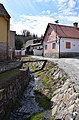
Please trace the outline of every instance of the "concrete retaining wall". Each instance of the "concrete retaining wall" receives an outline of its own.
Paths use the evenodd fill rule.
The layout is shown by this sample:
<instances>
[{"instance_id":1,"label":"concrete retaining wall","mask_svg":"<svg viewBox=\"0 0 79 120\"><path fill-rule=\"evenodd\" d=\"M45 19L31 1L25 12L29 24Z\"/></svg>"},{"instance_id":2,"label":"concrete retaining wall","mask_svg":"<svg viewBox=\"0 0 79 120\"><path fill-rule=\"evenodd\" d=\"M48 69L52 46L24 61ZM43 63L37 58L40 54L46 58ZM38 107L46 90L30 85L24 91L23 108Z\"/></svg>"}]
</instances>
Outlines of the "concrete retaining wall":
<instances>
[{"instance_id":1,"label":"concrete retaining wall","mask_svg":"<svg viewBox=\"0 0 79 120\"><path fill-rule=\"evenodd\" d=\"M16 62L4 63L0 63L0 73L13 69L21 66L22 62L18 61Z\"/></svg>"},{"instance_id":2,"label":"concrete retaining wall","mask_svg":"<svg viewBox=\"0 0 79 120\"><path fill-rule=\"evenodd\" d=\"M0 120L3 119L4 116L8 109L9 108L10 108L13 103L14 103L16 99L23 91L26 87L28 85L30 76L29 72L29 68L27 66L27 69L21 70L22 71L17 74L17 75L10 79L6 85L5 84L1 85L0 92Z\"/></svg>"}]
</instances>

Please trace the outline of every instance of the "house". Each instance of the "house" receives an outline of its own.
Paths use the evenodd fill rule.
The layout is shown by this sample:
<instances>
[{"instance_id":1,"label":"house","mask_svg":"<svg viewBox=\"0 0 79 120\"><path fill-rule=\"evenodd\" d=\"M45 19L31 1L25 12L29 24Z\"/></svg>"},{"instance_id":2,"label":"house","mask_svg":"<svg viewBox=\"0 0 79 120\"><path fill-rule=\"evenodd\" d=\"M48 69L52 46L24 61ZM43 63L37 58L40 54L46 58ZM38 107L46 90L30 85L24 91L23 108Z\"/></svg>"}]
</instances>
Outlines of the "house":
<instances>
[{"instance_id":1,"label":"house","mask_svg":"<svg viewBox=\"0 0 79 120\"><path fill-rule=\"evenodd\" d=\"M62 57L72 57L79 56L79 32L78 23L76 22L72 24L74 25L72 26L68 26L56 24L48 23L44 36L43 40L44 50L44 56L53 57L59 57L57 58Z\"/></svg>"},{"instance_id":2,"label":"house","mask_svg":"<svg viewBox=\"0 0 79 120\"><path fill-rule=\"evenodd\" d=\"M10 37L10 16L4 7L3 4L0 3L0 60L3 60L8 58L9 45Z\"/></svg>"},{"instance_id":3,"label":"house","mask_svg":"<svg viewBox=\"0 0 79 120\"><path fill-rule=\"evenodd\" d=\"M12 59L14 57L15 47L15 39L16 31L10 31L10 35L9 48L9 57Z\"/></svg>"},{"instance_id":4,"label":"house","mask_svg":"<svg viewBox=\"0 0 79 120\"><path fill-rule=\"evenodd\" d=\"M30 46L33 50L33 55L40 56L44 55L43 54L43 44L41 43L35 43L37 44L33 44Z\"/></svg>"},{"instance_id":5,"label":"house","mask_svg":"<svg viewBox=\"0 0 79 120\"><path fill-rule=\"evenodd\" d=\"M28 41L27 41L25 45L26 53L27 54L33 55L37 55L42 56L43 52L43 48L42 39L33 39Z\"/></svg>"}]
</instances>

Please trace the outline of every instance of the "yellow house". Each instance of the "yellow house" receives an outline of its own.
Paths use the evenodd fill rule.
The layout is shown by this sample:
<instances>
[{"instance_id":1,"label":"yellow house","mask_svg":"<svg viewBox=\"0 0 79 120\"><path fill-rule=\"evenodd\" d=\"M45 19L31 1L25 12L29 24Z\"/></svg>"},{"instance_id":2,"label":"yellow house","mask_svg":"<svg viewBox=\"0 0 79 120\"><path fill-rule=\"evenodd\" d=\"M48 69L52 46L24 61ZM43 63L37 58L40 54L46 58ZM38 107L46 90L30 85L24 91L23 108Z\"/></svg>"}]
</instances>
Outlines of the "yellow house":
<instances>
[{"instance_id":1,"label":"yellow house","mask_svg":"<svg viewBox=\"0 0 79 120\"><path fill-rule=\"evenodd\" d=\"M3 4L0 3L0 60L4 60L8 58L9 48L10 34L10 16L3 5Z\"/></svg>"}]
</instances>

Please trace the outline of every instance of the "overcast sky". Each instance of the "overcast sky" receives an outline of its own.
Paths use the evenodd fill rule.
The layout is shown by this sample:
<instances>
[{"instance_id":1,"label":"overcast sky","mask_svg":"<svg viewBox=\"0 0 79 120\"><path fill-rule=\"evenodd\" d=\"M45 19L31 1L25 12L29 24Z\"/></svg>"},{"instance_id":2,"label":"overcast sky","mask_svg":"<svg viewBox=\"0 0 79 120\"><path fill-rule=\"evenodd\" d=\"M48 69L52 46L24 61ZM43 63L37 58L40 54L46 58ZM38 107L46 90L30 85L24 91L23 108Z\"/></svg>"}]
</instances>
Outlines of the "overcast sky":
<instances>
[{"instance_id":1,"label":"overcast sky","mask_svg":"<svg viewBox=\"0 0 79 120\"><path fill-rule=\"evenodd\" d=\"M46 29L48 23L54 23L54 21L59 20L59 24L73 25L73 22L79 22L79 0L0 0L0 3L4 4L4 5L6 9L10 15L11 16L10 29L16 31L17 34L21 34L23 30L24 29L28 30L32 33L34 33L38 35L39 36L43 35Z\"/></svg>"}]
</instances>

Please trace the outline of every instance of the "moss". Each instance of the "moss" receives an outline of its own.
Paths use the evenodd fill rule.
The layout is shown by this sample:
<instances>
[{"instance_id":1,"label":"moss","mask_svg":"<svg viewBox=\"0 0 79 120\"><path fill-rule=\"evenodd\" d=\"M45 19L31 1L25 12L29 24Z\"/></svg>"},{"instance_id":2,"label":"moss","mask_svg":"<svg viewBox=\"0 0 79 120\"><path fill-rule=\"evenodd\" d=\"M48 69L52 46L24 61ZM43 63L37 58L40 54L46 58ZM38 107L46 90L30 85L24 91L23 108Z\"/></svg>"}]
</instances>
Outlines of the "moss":
<instances>
[{"instance_id":1,"label":"moss","mask_svg":"<svg viewBox=\"0 0 79 120\"><path fill-rule=\"evenodd\" d=\"M44 117L44 113L43 112L41 113L36 113L31 116L30 120L39 120Z\"/></svg>"},{"instance_id":2,"label":"moss","mask_svg":"<svg viewBox=\"0 0 79 120\"><path fill-rule=\"evenodd\" d=\"M47 96L40 92L36 90L34 91L36 100L39 104L39 106L44 107L42 108L46 110L51 109L51 104L50 100Z\"/></svg>"},{"instance_id":3,"label":"moss","mask_svg":"<svg viewBox=\"0 0 79 120\"><path fill-rule=\"evenodd\" d=\"M0 74L0 83L2 83L7 82L10 78L14 76L21 71L19 68L18 68L8 71L5 72Z\"/></svg>"},{"instance_id":4,"label":"moss","mask_svg":"<svg viewBox=\"0 0 79 120\"><path fill-rule=\"evenodd\" d=\"M17 97L14 103L11 104L13 105L8 106L7 111L6 109L5 114L3 120L8 120L9 118L9 116L11 112L12 111L16 109L21 106L21 97L22 95L20 93L19 97Z\"/></svg>"},{"instance_id":5,"label":"moss","mask_svg":"<svg viewBox=\"0 0 79 120\"><path fill-rule=\"evenodd\" d=\"M48 85L48 80L50 79L46 76L43 75L45 74L42 74L38 77L40 77L44 84L44 85Z\"/></svg>"},{"instance_id":6,"label":"moss","mask_svg":"<svg viewBox=\"0 0 79 120\"><path fill-rule=\"evenodd\" d=\"M31 69L35 71L35 70L39 70L39 68L35 66L30 66Z\"/></svg>"},{"instance_id":7,"label":"moss","mask_svg":"<svg viewBox=\"0 0 79 120\"><path fill-rule=\"evenodd\" d=\"M22 57L22 59L31 59L33 57L29 56L26 56Z\"/></svg>"}]
</instances>

